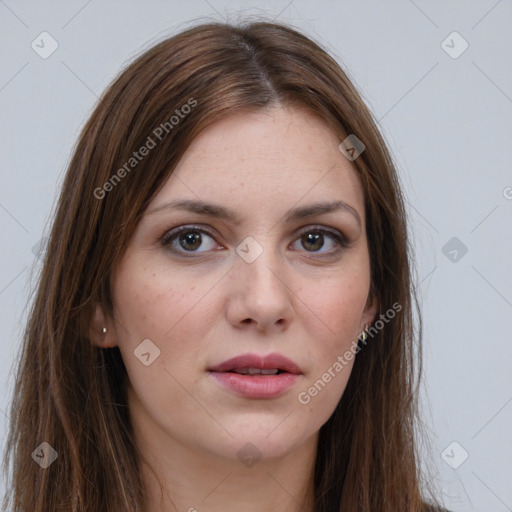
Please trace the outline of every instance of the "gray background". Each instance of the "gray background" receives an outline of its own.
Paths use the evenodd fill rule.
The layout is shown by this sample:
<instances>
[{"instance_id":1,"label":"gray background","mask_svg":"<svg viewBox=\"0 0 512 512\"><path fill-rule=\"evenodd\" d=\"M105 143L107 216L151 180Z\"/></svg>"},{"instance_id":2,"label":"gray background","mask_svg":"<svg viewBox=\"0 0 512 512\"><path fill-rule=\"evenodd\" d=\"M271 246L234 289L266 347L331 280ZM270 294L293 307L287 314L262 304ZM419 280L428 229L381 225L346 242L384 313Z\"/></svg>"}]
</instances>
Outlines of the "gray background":
<instances>
[{"instance_id":1,"label":"gray background","mask_svg":"<svg viewBox=\"0 0 512 512\"><path fill-rule=\"evenodd\" d=\"M236 20L243 15L263 15L293 24L327 47L353 80L377 119L398 165L407 196L417 257L417 287L421 296L425 326L425 379L422 393L425 422L431 435L432 447L421 452L426 463L430 458L447 507L454 511L512 511L512 443L511 439L512 413L511 341L512 321L511 231L512 209L511 137L512 93L512 4L511 0L453 1L400 0L390 1L255 1L191 0L184 2L134 1L0 1L0 30L2 65L0 69L1 157L0 218L2 229L0 280L0 347L3 353L0 362L0 449L5 444L5 413L12 388L11 364L19 346L31 275L39 269L36 246L43 236L67 162L80 129L105 87L123 65L154 43L189 26L194 19ZM51 56L44 60L30 46L44 30L50 33L60 46ZM456 59L448 54L461 50L461 40L448 35L457 30L470 47ZM464 450L470 455L462 464Z\"/></svg>"}]
</instances>

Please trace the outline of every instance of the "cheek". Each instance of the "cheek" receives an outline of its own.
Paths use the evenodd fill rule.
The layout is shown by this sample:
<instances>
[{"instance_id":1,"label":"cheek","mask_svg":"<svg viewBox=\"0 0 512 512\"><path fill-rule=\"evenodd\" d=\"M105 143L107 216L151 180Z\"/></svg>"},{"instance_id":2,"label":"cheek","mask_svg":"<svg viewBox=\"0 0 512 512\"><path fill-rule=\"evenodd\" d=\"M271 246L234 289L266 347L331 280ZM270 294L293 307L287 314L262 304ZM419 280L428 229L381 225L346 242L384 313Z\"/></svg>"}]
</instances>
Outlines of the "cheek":
<instances>
[{"instance_id":1,"label":"cheek","mask_svg":"<svg viewBox=\"0 0 512 512\"><path fill-rule=\"evenodd\" d=\"M300 390L298 401L308 412L314 425L327 419L334 410L344 391L350 376L356 355L357 339L360 333L361 321L367 300L370 282L368 269L362 257L359 263L353 266L347 265L328 278L316 282L314 287L304 287L299 295L309 309L308 318L309 339L319 341L309 347L310 358L315 364Z\"/></svg>"},{"instance_id":2,"label":"cheek","mask_svg":"<svg viewBox=\"0 0 512 512\"><path fill-rule=\"evenodd\" d=\"M116 275L113 287L117 340L128 375L130 383L140 401L150 410L155 418L171 414L177 410L197 415L200 413L180 383L187 381L190 377L185 369L196 364L200 352L201 326L197 316L203 316L201 297L207 292L200 286L189 285L191 281L182 273L170 272L156 266L149 266L139 258L126 256ZM149 353L144 363L143 354Z\"/></svg>"},{"instance_id":3,"label":"cheek","mask_svg":"<svg viewBox=\"0 0 512 512\"><path fill-rule=\"evenodd\" d=\"M170 271L159 261L153 264L148 264L146 255L132 254L126 256L119 268L113 286L117 339L130 379L135 383L145 368L150 368L154 378L156 370L167 370L180 379L187 378L184 368L196 366L201 354L201 341L216 315L208 305L211 301L209 294L218 278L211 275L200 279L185 271ZM139 348L147 345L158 356L150 366L146 367L135 357ZM151 344L142 345L143 340L150 340ZM163 375L164 381L169 379Z\"/></svg>"},{"instance_id":4,"label":"cheek","mask_svg":"<svg viewBox=\"0 0 512 512\"><path fill-rule=\"evenodd\" d=\"M308 308L311 328L314 323L325 335L327 346L333 348L340 348L350 338L359 333L361 318L363 314L368 297L370 283L368 270L361 265L354 268L339 271L322 280L315 281L314 286L304 286L297 294Z\"/></svg>"},{"instance_id":5,"label":"cheek","mask_svg":"<svg viewBox=\"0 0 512 512\"><path fill-rule=\"evenodd\" d=\"M157 265L145 265L141 257L127 257L120 267L113 287L116 317L120 325L123 338L120 342L130 339L149 338L153 337L161 342L167 339L173 332L183 327L187 316L195 307L204 293L196 284L191 285L192 280L183 272L172 272Z\"/></svg>"}]
</instances>

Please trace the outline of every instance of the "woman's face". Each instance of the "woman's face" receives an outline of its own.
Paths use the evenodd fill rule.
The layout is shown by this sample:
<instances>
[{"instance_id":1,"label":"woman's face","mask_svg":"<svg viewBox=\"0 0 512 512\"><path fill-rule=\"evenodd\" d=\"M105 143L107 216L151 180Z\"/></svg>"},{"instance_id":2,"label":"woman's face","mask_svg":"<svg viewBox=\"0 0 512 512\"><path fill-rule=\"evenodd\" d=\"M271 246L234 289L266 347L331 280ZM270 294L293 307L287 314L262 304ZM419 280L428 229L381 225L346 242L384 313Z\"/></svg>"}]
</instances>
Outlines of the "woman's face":
<instances>
[{"instance_id":1,"label":"woman's face","mask_svg":"<svg viewBox=\"0 0 512 512\"><path fill-rule=\"evenodd\" d=\"M137 429L147 437L201 453L241 460L253 449L255 457L279 457L316 438L319 429L332 414L346 386L354 360L339 362L376 311L369 302L370 274L363 191L352 165L337 148L340 142L323 121L303 109L276 108L235 115L208 128L192 144L168 181L150 204L113 278L114 312L113 331L128 373L130 411ZM338 208L316 207L338 202Z\"/></svg>"}]
</instances>

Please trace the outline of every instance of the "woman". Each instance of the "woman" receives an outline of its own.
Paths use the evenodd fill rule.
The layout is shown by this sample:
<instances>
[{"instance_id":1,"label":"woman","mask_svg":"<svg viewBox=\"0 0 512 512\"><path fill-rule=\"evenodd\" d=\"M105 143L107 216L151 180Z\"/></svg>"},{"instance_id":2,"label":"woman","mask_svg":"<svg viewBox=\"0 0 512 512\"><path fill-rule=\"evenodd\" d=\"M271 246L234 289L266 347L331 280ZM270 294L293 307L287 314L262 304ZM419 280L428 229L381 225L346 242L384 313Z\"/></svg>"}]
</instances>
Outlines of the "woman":
<instances>
[{"instance_id":1,"label":"woman","mask_svg":"<svg viewBox=\"0 0 512 512\"><path fill-rule=\"evenodd\" d=\"M156 45L128 66L109 87L81 133L64 182L19 363L6 462L12 465L12 490L4 505L14 512L87 511L240 510L406 512L432 510L425 500L417 453L417 382L421 351L413 355L414 341L421 342L411 322L414 299L403 198L392 160L366 106L344 72L317 44L289 27L259 21L240 28L216 22L197 26Z\"/></svg>"}]
</instances>

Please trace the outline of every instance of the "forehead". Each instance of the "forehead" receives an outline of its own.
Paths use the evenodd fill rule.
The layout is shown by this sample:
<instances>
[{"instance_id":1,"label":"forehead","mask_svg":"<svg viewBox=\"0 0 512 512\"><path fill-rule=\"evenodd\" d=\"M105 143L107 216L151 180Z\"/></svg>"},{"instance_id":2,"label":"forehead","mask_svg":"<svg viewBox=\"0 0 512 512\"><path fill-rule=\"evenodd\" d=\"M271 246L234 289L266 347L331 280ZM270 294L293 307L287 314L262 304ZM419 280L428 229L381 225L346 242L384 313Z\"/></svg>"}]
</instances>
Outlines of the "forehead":
<instances>
[{"instance_id":1,"label":"forehead","mask_svg":"<svg viewBox=\"0 0 512 512\"><path fill-rule=\"evenodd\" d=\"M152 203L156 204L174 199L200 199L228 205L239 211L250 209L257 212L263 209L272 211L306 202L341 200L351 204L364 218L364 196L361 182L352 164L343 156L338 147L341 141L322 119L305 109L285 107L274 107L270 109L245 112L230 116L214 124L201 133L191 144L169 179Z\"/></svg>"}]
</instances>

